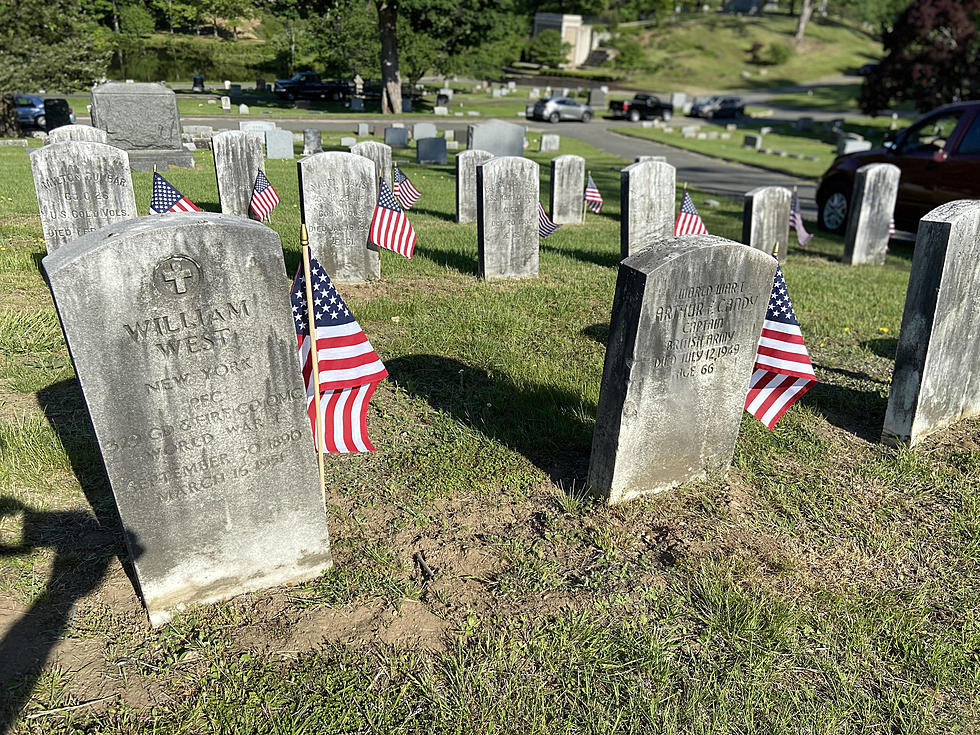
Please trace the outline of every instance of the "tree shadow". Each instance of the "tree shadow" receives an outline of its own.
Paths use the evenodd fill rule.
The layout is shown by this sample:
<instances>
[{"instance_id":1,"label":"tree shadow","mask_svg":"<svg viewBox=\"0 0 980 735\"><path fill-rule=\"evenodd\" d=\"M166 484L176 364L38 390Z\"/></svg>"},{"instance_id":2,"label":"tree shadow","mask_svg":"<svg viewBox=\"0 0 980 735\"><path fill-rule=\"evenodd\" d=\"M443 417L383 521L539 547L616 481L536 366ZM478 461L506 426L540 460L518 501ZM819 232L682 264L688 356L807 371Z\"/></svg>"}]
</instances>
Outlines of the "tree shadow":
<instances>
[{"instance_id":1,"label":"tree shadow","mask_svg":"<svg viewBox=\"0 0 980 735\"><path fill-rule=\"evenodd\" d=\"M591 339L599 344L606 345L608 341L610 326L608 322L604 322L591 325L582 329L580 333L584 336Z\"/></svg>"},{"instance_id":2,"label":"tree shadow","mask_svg":"<svg viewBox=\"0 0 980 735\"><path fill-rule=\"evenodd\" d=\"M221 207L220 202L204 201L196 201L195 203L202 211L216 213L221 213Z\"/></svg>"},{"instance_id":3,"label":"tree shadow","mask_svg":"<svg viewBox=\"0 0 980 735\"><path fill-rule=\"evenodd\" d=\"M391 380L411 396L423 399L436 410L447 413L462 423L521 454L547 474L556 483L583 483L586 479L596 408L594 403L583 400L580 395L552 385L518 384L508 375L488 372L452 358L435 355L417 354L401 357L385 362Z\"/></svg>"},{"instance_id":4,"label":"tree shadow","mask_svg":"<svg viewBox=\"0 0 980 735\"><path fill-rule=\"evenodd\" d=\"M896 356L898 340L897 337L883 337L860 342L860 346L866 348L876 355L890 360L894 361Z\"/></svg>"},{"instance_id":5,"label":"tree shadow","mask_svg":"<svg viewBox=\"0 0 980 735\"><path fill-rule=\"evenodd\" d=\"M454 269L463 274L477 275L479 269L478 262L476 257L460 250L446 250L429 247L419 242L415 247L415 252L436 263L448 269Z\"/></svg>"},{"instance_id":6,"label":"tree shadow","mask_svg":"<svg viewBox=\"0 0 980 735\"><path fill-rule=\"evenodd\" d=\"M417 213L422 214L443 220L448 222L455 223L456 219L455 214L437 210L416 206L409 211L413 214Z\"/></svg>"},{"instance_id":7,"label":"tree shadow","mask_svg":"<svg viewBox=\"0 0 980 735\"><path fill-rule=\"evenodd\" d=\"M802 402L810 405L820 411L828 422L870 443L879 443L888 400L875 391L860 390L818 381L803 397ZM850 377L869 378L863 375L827 368L836 372L849 373Z\"/></svg>"},{"instance_id":8,"label":"tree shadow","mask_svg":"<svg viewBox=\"0 0 980 735\"><path fill-rule=\"evenodd\" d=\"M557 246L543 241L540 245L541 250L577 259L584 262L588 262L603 267L607 267L614 268L618 266L622 259L621 255L618 250L614 252L610 251L602 251L563 246Z\"/></svg>"}]
</instances>

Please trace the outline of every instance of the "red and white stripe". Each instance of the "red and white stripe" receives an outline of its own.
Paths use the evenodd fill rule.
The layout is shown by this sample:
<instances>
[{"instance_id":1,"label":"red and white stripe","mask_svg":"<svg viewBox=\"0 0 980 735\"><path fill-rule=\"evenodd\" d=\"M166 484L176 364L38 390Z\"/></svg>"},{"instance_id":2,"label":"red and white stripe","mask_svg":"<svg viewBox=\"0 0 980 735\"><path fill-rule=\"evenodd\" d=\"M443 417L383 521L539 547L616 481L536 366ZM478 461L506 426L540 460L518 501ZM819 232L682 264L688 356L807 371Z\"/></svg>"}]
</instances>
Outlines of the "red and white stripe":
<instances>
[{"instance_id":1,"label":"red and white stripe","mask_svg":"<svg viewBox=\"0 0 980 735\"><path fill-rule=\"evenodd\" d=\"M320 398L320 425L323 429L318 449L330 453L342 453L376 451L368 437L366 415L370 399L378 383L374 382L346 389L327 391ZM311 394L308 399L308 414L312 424L315 414L315 405Z\"/></svg>"},{"instance_id":2,"label":"red and white stripe","mask_svg":"<svg viewBox=\"0 0 980 735\"><path fill-rule=\"evenodd\" d=\"M417 238L416 234L407 217L401 212L378 205L375 209L371 225L371 241L377 245L393 251L410 259L413 254Z\"/></svg>"},{"instance_id":3,"label":"red and white stripe","mask_svg":"<svg viewBox=\"0 0 980 735\"><path fill-rule=\"evenodd\" d=\"M387 371L356 321L343 325L317 327L317 354L320 390L336 390L359 386L369 382L377 382L387 377ZM306 335L297 335L298 347L309 400L313 397L312 374L312 363L310 357L310 342Z\"/></svg>"},{"instance_id":4,"label":"red and white stripe","mask_svg":"<svg viewBox=\"0 0 980 735\"><path fill-rule=\"evenodd\" d=\"M756 355L756 367L771 370L801 378L815 380L816 378L801 331L798 326L765 320Z\"/></svg>"},{"instance_id":5,"label":"red and white stripe","mask_svg":"<svg viewBox=\"0 0 980 735\"><path fill-rule=\"evenodd\" d=\"M778 373L762 368L757 367L752 376L744 409L760 420L771 431L777 422L799 397L811 388L817 381Z\"/></svg>"}]
</instances>

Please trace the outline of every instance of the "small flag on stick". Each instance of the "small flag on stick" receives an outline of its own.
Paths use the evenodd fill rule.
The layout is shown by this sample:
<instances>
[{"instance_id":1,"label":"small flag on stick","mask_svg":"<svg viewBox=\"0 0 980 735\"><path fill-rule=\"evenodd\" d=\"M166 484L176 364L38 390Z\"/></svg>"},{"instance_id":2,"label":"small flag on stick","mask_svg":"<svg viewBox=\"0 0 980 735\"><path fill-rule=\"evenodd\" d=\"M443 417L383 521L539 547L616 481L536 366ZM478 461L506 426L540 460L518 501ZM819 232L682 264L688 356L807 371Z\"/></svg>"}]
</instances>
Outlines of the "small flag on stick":
<instances>
[{"instance_id":1,"label":"small flag on stick","mask_svg":"<svg viewBox=\"0 0 980 735\"><path fill-rule=\"evenodd\" d=\"M417 202L421 195L408 178L397 165L394 167L393 182L393 193L395 198L401 206L403 210L409 210Z\"/></svg>"},{"instance_id":2,"label":"small flag on stick","mask_svg":"<svg viewBox=\"0 0 980 735\"><path fill-rule=\"evenodd\" d=\"M371 241L377 245L393 251L410 259L413 254L417 238L414 229L384 179L379 178L379 194L372 220L370 231Z\"/></svg>"},{"instance_id":3,"label":"small flag on stick","mask_svg":"<svg viewBox=\"0 0 980 735\"><path fill-rule=\"evenodd\" d=\"M546 238L555 232L561 226L554 223L548 216L540 202L538 202L538 213L539 237Z\"/></svg>"},{"instance_id":4,"label":"small flag on stick","mask_svg":"<svg viewBox=\"0 0 980 735\"><path fill-rule=\"evenodd\" d=\"M889 222L888 233L889 237L893 237L896 233L896 227L894 217L892 217Z\"/></svg>"},{"instance_id":5,"label":"small flag on stick","mask_svg":"<svg viewBox=\"0 0 980 735\"><path fill-rule=\"evenodd\" d=\"M367 435L366 416L369 401L378 383L389 375L385 367L318 261L306 253L294 280L291 291L291 302L304 380L307 391L308 412L318 452L341 453L375 451ZM315 331L316 349L311 357L310 327ZM304 274L308 257L309 278ZM307 307L312 300L312 313Z\"/></svg>"},{"instance_id":6,"label":"small flag on stick","mask_svg":"<svg viewBox=\"0 0 980 735\"><path fill-rule=\"evenodd\" d=\"M681 204L675 224L674 233L674 237L686 235L708 234L708 231L694 205L685 185Z\"/></svg>"},{"instance_id":7,"label":"small flag on stick","mask_svg":"<svg viewBox=\"0 0 980 735\"><path fill-rule=\"evenodd\" d=\"M788 292L781 269L778 265L760 340L757 349L755 364L744 409L758 419L771 430L786 411L808 390L816 383L816 378Z\"/></svg>"},{"instance_id":8,"label":"small flag on stick","mask_svg":"<svg viewBox=\"0 0 980 735\"><path fill-rule=\"evenodd\" d=\"M249 207L259 221L264 221L268 219L271 212L280 201L278 194L267 178L263 171L259 169L254 185Z\"/></svg>"},{"instance_id":9,"label":"small flag on stick","mask_svg":"<svg viewBox=\"0 0 980 735\"><path fill-rule=\"evenodd\" d=\"M196 205L184 196L158 173L154 170L153 181L153 188L149 210L149 214L156 214L186 212L197 212L201 211Z\"/></svg>"},{"instance_id":10,"label":"small flag on stick","mask_svg":"<svg viewBox=\"0 0 980 735\"><path fill-rule=\"evenodd\" d=\"M596 214L600 214L603 204L603 199L590 173L589 173L584 194L584 200L587 206Z\"/></svg>"},{"instance_id":11,"label":"small flag on stick","mask_svg":"<svg viewBox=\"0 0 980 735\"><path fill-rule=\"evenodd\" d=\"M790 228L795 231L798 242L801 247L805 247L811 240L813 235L806 230L802 218L798 194L795 186L793 191L789 223Z\"/></svg>"}]
</instances>

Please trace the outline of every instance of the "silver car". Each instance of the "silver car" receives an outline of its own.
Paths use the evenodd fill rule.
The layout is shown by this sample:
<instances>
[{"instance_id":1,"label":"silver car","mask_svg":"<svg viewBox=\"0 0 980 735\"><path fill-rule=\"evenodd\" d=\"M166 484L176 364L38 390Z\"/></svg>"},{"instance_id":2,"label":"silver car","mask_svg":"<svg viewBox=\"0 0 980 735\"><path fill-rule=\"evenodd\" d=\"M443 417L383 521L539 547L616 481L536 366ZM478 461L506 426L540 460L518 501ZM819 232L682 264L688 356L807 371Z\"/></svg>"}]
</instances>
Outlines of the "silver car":
<instances>
[{"instance_id":1,"label":"silver car","mask_svg":"<svg viewBox=\"0 0 980 735\"><path fill-rule=\"evenodd\" d=\"M595 116L592 108L588 105L566 97L550 97L539 99L533 106L532 115L533 119L557 123L562 120L577 120L583 122L588 122Z\"/></svg>"}]
</instances>

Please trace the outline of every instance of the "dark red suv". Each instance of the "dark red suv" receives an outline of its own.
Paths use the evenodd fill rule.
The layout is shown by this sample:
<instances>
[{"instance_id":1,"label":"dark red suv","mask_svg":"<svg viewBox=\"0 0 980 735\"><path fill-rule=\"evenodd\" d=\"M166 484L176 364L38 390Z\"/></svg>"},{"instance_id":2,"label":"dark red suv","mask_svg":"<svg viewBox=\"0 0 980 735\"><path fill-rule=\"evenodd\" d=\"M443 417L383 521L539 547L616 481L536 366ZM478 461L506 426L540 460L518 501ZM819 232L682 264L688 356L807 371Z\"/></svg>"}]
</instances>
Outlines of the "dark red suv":
<instances>
[{"instance_id":1,"label":"dark red suv","mask_svg":"<svg viewBox=\"0 0 980 735\"><path fill-rule=\"evenodd\" d=\"M898 228L914 232L922 216L941 204L958 199L980 199L980 101L969 101L944 106L927 113L910 126L900 131L878 148L837 158L821 178L816 196L819 211L818 222L823 229L843 233L846 227L854 176L857 169L867 164L880 162L891 163L902 169L894 217Z\"/></svg>"}]
</instances>

